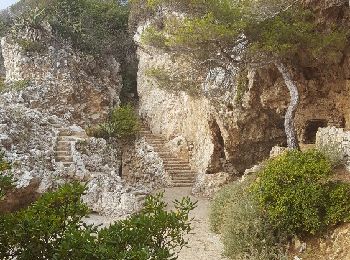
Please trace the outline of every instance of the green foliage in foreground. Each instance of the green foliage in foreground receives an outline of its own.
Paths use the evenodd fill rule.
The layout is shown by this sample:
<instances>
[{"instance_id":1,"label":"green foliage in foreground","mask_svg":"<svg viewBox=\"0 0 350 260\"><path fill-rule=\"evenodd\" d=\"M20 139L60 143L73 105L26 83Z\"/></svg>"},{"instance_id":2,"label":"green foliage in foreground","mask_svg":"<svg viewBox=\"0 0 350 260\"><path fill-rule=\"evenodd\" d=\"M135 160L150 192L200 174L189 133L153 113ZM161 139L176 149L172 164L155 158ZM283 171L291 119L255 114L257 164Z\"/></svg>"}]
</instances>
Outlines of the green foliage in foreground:
<instances>
[{"instance_id":1,"label":"green foliage in foreground","mask_svg":"<svg viewBox=\"0 0 350 260\"><path fill-rule=\"evenodd\" d=\"M126 105L113 109L110 114L109 118L106 122L95 127L89 128L87 131L88 135L103 138L107 138L114 137L118 138L125 139L135 136L139 129L139 120L137 115L134 109L131 105Z\"/></svg>"},{"instance_id":2,"label":"green foliage in foreground","mask_svg":"<svg viewBox=\"0 0 350 260\"><path fill-rule=\"evenodd\" d=\"M63 185L58 191L45 194L36 202L28 208L15 213L0 215L0 259L67 259L76 260L85 259L94 260L121 259L126 260L177 259L177 252L188 243L184 239L184 235L190 232L191 228L188 214L196 206L186 197L181 201L175 201L175 211L165 211L166 205L162 200L162 194L148 197L142 210L128 219L116 222L110 226L99 230L96 226L85 224L82 220L89 212L88 208L81 201L81 196L84 192L84 187L76 183Z\"/></svg>"},{"instance_id":3,"label":"green foliage in foreground","mask_svg":"<svg viewBox=\"0 0 350 260\"><path fill-rule=\"evenodd\" d=\"M346 221L350 221L350 184L332 181L332 166L328 159L320 152L314 150L305 152L297 151L290 151L281 156L269 161L264 169L259 175L258 181L253 185L253 193L259 204L266 214L269 219L274 223L276 229L286 231L289 235L310 233L314 234L321 231L330 226Z\"/></svg>"},{"instance_id":4,"label":"green foliage in foreground","mask_svg":"<svg viewBox=\"0 0 350 260\"><path fill-rule=\"evenodd\" d=\"M225 250L225 255L232 259L248 259L252 260L279 259L286 259L286 243L293 236L302 236L321 232L339 223L350 221L350 184L334 181L331 162L321 152L314 150L304 152L293 150L268 161L261 172L256 176L247 176L245 180L230 185L222 189L215 197L211 207L210 221L213 231L221 234Z\"/></svg>"},{"instance_id":5,"label":"green foliage in foreground","mask_svg":"<svg viewBox=\"0 0 350 260\"><path fill-rule=\"evenodd\" d=\"M214 232L221 234L224 245L225 255L231 259L240 260L246 259L253 260L285 259L285 249L282 245L285 239L283 235L274 231L272 225L267 218L262 217L262 213L257 203L254 199L249 189L254 180L251 176L243 182L238 182L230 185L222 189L215 197L211 205L210 220L211 227Z\"/></svg>"}]
</instances>

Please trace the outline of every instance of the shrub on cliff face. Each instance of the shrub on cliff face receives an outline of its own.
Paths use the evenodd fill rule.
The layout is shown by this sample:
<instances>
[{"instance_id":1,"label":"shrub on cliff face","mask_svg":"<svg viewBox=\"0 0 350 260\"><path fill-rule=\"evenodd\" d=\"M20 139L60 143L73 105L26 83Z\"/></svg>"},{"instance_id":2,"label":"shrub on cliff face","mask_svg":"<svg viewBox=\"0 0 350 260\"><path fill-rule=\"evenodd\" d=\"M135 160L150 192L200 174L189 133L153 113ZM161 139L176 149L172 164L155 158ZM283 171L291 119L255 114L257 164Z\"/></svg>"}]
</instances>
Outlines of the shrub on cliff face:
<instances>
[{"instance_id":1,"label":"shrub on cliff face","mask_svg":"<svg viewBox=\"0 0 350 260\"><path fill-rule=\"evenodd\" d=\"M0 259L66 259L77 260L81 259L102 260L114 259L133 260L166 259L177 259L177 252L187 243L183 236L191 231L190 221L188 214L195 206L188 198L175 202L175 211L165 211L166 204L161 201L162 195L152 196L147 198L143 209L138 213L125 220L116 222L110 226L99 230L96 226L84 224L83 219L89 212L87 208L81 201L81 196L84 191L84 187L77 183L63 185L58 191L45 194L36 202L28 208L15 213L0 215Z\"/></svg>"},{"instance_id":2,"label":"shrub on cliff face","mask_svg":"<svg viewBox=\"0 0 350 260\"><path fill-rule=\"evenodd\" d=\"M139 127L139 122L138 117L134 110L134 108L130 105L126 105L114 109L111 112L108 119L105 123L99 125L88 129L87 131L88 135L102 138L106 138L115 137L121 139L127 139L135 136L138 131Z\"/></svg>"},{"instance_id":3,"label":"shrub on cliff face","mask_svg":"<svg viewBox=\"0 0 350 260\"><path fill-rule=\"evenodd\" d=\"M291 235L297 234L297 235L310 233L314 234L321 231L330 226L335 225L341 222L350 220L350 205L348 202L350 199L350 184L337 182L331 180L332 170L331 164L323 154L315 150L305 152L295 151L290 151L283 155L269 161L264 169L259 175L257 182L253 185L253 193L259 204L273 224L276 229L285 231Z\"/></svg>"},{"instance_id":4,"label":"shrub on cliff face","mask_svg":"<svg viewBox=\"0 0 350 260\"><path fill-rule=\"evenodd\" d=\"M272 225L267 218L264 218L262 212L253 197L249 189L255 178L251 176L247 180L229 185L221 190L215 197L211 205L210 220L212 230L217 233L221 234L224 247L224 254L231 259L267 260L272 259L285 259L285 249L282 245L285 239L283 235L273 231Z\"/></svg>"}]
</instances>

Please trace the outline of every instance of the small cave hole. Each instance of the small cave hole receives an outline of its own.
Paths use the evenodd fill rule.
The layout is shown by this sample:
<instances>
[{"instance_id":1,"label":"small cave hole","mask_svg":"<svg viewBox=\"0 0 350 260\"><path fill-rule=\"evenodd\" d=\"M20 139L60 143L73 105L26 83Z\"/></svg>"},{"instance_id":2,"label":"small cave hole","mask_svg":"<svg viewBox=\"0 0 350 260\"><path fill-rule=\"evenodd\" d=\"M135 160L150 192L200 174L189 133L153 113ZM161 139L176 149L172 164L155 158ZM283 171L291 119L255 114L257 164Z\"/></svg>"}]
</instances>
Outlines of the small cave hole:
<instances>
[{"instance_id":1,"label":"small cave hole","mask_svg":"<svg viewBox=\"0 0 350 260\"><path fill-rule=\"evenodd\" d=\"M232 104L228 104L227 106L227 110L230 112L231 112L235 109L234 108Z\"/></svg>"},{"instance_id":2,"label":"small cave hole","mask_svg":"<svg viewBox=\"0 0 350 260\"><path fill-rule=\"evenodd\" d=\"M223 162L226 158L225 153L225 145L220 128L216 121L214 120L209 123L209 126L211 131L213 144L214 144L214 148L210 166L207 172L208 173L213 173L217 172L222 171L223 167Z\"/></svg>"},{"instance_id":3,"label":"small cave hole","mask_svg":"<svg viewBox=\"0 0 350 260\"><path fill-rule=\"evenodd\" d=\"M306 123L304 133L304 143L307 144L315 144L316 140L316 135L319 128L327 127L328 123L327 120L321 119L315 119L311 120L308 120Z\"/></svg>"}]
</instances>

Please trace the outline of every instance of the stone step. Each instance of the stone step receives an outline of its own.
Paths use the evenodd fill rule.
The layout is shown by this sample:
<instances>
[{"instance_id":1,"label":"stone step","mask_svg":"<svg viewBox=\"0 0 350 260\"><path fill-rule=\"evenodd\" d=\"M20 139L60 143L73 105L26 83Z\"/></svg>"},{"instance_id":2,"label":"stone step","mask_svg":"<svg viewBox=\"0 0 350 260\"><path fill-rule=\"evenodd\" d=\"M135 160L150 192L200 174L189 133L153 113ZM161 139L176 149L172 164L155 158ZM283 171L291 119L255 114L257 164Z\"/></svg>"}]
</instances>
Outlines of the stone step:
<instances>
[{"instance_id":1,"label":"stone step","mask_svg":"<svg viewBox=\"0 0 350 260\"><path fill-rule=\"evenodd\" d=\"M173 162L163 161L164 166L167 167L175 167L179 166L179 167L183 166L186 167L190 167L190 165L186 162Z\"/></svg>"},{"instance_id":2,"label":"stone step","mask_svg":"<svg viewBox=\"0 0 350 260\"><path fill-rule=\"evenodd\" d=\"M160 146L160 144L164 145L165 141L160 139L146 138L146 140L148 143L155 144L159 144Z\"/></svg>"},{"instance_id":3,"label":"stone step","mask_svg":"<svg viewBox=\"0 0 350 260\"><path fill-rule=\"evenodd\" d=\"M164 151L159 151L158 154L163 155L170 156L171 155L170 152Z\"/></svg>"},{"instance_id":4,"label":"stone step","mask_svg":"<svg viewBox=\"0 0 350 260\"><path fill-rule=\"evenodd\" d=\"M167 169L168 170L165 170L171 174L182 173L195 174L195 172L194 172L190 169L180 169L182 170L176 169Z\"/></svg>"},{"instance_id":5,"label":"stone step","mask_svg":"<svg viewBox=\"0 0 350 260\"><path fill-rule=\"evenodd\" d=\"M174 172L169 172L167 169L167 172L171 177L176 176L194 176L192 177L197 176L193 173L191 172L178 171Z\"/></svg>"},{"instance_id":6,"label":"stone step","mask_svg":"<svg viewBox=\"0 0 350 260\"><path fill-rule=\"evenodd\" d=\"M189 162L181 158L179 158L172 156L167 156L163 158L166 160L172 162L180 162L189 163Z\"/></svg>"},{"instance_id":7,"label":"stone step","mask_svg":"<svg viewBox=\"0 0 350 260\"><path fill-rule=\"evenodd\" d=\"M68 142L75 141L79 138L78 137L72 136L58 136L57 139L59 141L66 141Z\"/></svg>"},{"instance_id":8,"label":"stone step","mask_svg":"<svg viewBox=\"0 0 350 260\"><path fill-rule=\"evenodd\" d=\"M148 142L149 144L155 147L157 147L161 148L165 147L165 144L162 142L156 143L158 142Z\"/></svg>"},{"instance_id":9,"label":"stone step","mask_svg":"<svg viewBox=\"0 0 350 260\"><path fill-rule=\"evenodd\" d=\"M145 136L146 140L154 142L166 142L166 140L162 138L153 136Z\"/></svg>"},{"instance_id":10,"label":"stone step","mask_svg":"<svg viewBox=\"0 0 350 260\"><path fill-rule=\"evenodd\" d=\"M67 129L62 129L60 130L59 131L58 136L71 136L72 135L72 131Z\"/></svg>"},{"instance_id":11,"label":"stone step","mask_svg":"<svg viewBox=\"0 0 350 260\"><path fill-rule=\"evenodd\" d=\"M175 183L174 182L173 187L191 187L195 184L191 183Z\"/></svg>"},{"instance_id":12,"label":"stone step","mask_svg":"<svg viewBox=\"0 0 350 260\"><path fill-rule=\"evenodd\" d=\"M194 183L195 181L195 179L187 179L184 178L180 179L172 179L172 182L175 183Z\"/></svg>"},{"instance_id":13,"label":"stone step","mask_svg":"<svg viewBox=\"0 0 350 260\"><path fill-rule=\"evenodd\" d=\"M191 180L177 179L173 179L173 181L172 179L173 183L178 183L176 184L185 183L193 183L195 182Z\"/></svg>"},{"instance_id":14,"label":"stone step","mask_svg":"<svg viewBox=\"0 0 350 260\"><path fill-rule=\"evenodd\" d=\"M71 154L70 150L57 150L55 153L56 156L70 156Z\"/></svg>"},{"instance_id":15,"label":"stone step","mask_svg":"<svg viewBox=\"0 0 350 260\"><path fill-rule=\"evenodd\" d=\"M171 171L184 171L182 170L187 171L191 171L191 168L187 166L188 167L184 166L186 167L182 166L177 167L171 166L173 167L165 167L165 170L168 171L168 170Z\"/></svg>"},{"instance_id":16,"label":"stone step","mask_svg":"<svg viewBox=\"0 0 350 260\"><path fill-rule=\"evenodd\" d=\"M75 163L71 161L72 162L62 162L64 167L69 167Z\"/></svg>"},{"instance_id":17,"label":"stone step","mask_svg":"<svg viewBox=\"0 0 350 260\"><path fill-rule=\"evenodd\" d=\"M73 158L70 156L56 156L56 161L65 162L72 162Z\"/></svg>"},{"instance_id":18,"label":"stone step","mask_svg":"<svg viewBox=\"0 0 350 260\"><path fill-rule=\"evenodd\" d=\"M61 144L56 146L56 151L62 151L71 152L71 146L69 145L63 145Z\"/></svg>"},{"instance_id":19,"label":"stone step","mask_svg":"<svg viewBox=\"0 0 350 260\"><path fill-rule=\"evenodd\" d=\"M69 145L72 143L70 141L64 140L57 140L57 145Z\"/></svg>"}]
</instances>

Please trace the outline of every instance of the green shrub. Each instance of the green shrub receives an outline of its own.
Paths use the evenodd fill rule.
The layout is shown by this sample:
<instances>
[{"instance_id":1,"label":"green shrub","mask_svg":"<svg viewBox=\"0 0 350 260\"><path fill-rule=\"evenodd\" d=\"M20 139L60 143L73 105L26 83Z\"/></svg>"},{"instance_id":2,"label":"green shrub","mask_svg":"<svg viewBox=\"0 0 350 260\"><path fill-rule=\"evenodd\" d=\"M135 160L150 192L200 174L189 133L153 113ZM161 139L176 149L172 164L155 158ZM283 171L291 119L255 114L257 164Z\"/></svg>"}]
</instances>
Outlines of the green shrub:
<instances>
[{"instance_id":1,"label":"green shrub","mask_svg":"<svg viewBox=\"0 0 350 260\"><path fill-rule=\"evenodd\" d=\"M136 135L139 129L139 124L138 117L134 109L131 105L126 105L115 109L111 111L108 121L104 123L94 127L88 129L87 133L91 136L106 138L114 137L118 138L125 139L132 137Z\"/></svg>"},{"instance_id":2,"label":"green shrub","mask_svg":"<svg viewBox=\"0 0 350 260\"><path fill-rule=\"evenodd\" d=\"M250 177L246 181L235 183L224 188L216 195L211 206L210 219L211 227L216 233L221 233L225 251L225 255L231 259L267 260L270 259L285 259L284 249L281 243L285 240L282 234L275 233L270 223L263 215L253 197L249 189L254 178Z\"/></svg>"},{"instance_id":3,"label":"green shrub","mask_svg":"<svg viewBox=\"0 0 350 260\"><path fill-rule=\"evenodd\" d=\"M130 260L171 259L177 259L177 252L188 243L183 237L191 231L189 212L196 206L187 198L175 202L175 211L165 211L166 205L162 200L162 194L148 197L143 210L127 219L116 222L110 226L99 230L97 226L83 224L82 220L89 212L87 208L81 201L81 196L84 192L84 187L77 183L63 185L58 191L45 194L36 202L28 208L15 213L0 215L0 259L67 259L76 260L80 259L99 260L117 259Z\"/></svg>"},{"instance_id":4,"label":"green shrub","mask_svg":"<svg viewBox=\"0 0 350 260\"><path fill-rule=\"evenodd\" d=\"M18 44L23 50L25 52L33 53L37 52L38 53L43 51L47 48L46 47L43 43L35 41L33 41L22 39L17 39L16 41Z\"/></svg>"},{"instance_id":5,"label":"green shrub","mask_svg":"<svg viewBox=\"0 0 350 260\"><path fill-rule=\"evenodd\" d=\"M349 220L350 214L350 208L345 201L350 201L350 188L349 184L334 182L331 181L331 164L323 154L315 150L311 150L306 152L294 151L290 151L279 157L270 160L259 176L258 181L254 184L252 189L255 197L277 230L285 230L289 235L310 233L313 234L323 230L330 225L334 225L342 221Z\"/></svg>"}]
</instances>

